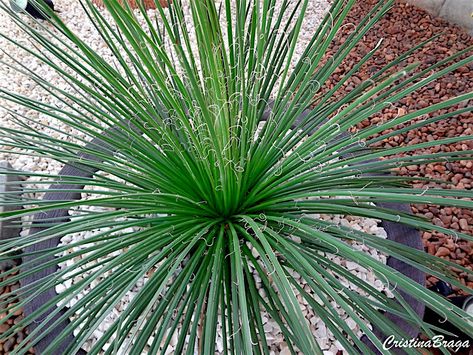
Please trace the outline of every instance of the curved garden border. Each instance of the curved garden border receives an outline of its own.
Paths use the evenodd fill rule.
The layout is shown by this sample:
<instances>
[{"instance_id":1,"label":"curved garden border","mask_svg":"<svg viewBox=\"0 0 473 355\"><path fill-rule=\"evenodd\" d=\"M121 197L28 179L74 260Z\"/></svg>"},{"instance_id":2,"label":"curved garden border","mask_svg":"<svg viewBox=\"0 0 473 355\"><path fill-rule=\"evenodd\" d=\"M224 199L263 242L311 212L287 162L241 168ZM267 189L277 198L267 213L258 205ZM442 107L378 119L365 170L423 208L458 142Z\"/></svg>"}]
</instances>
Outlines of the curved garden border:
<instances>
[{"instance_id":1,"label":"curved garden border","mask_svg":"<svg viewBox=\"0 0 473 355\"><path fill-rule=\"evenodd\" d=\"M394 222L382 221L381 225L387 231L387 239L406 245L419 250L423 250L422 240L418 231L414 228ZM42 257L41 251L56 247L60 241L61 237L57 236L27 247L24 251L26 255L22 259L22 263L30 263L29 267L45 263L53 259L52 257ZM33 235L38 232L48 228L40 224L54 221L63 223L69 220L68 209L59 209L52 211L39 213L34 216L34 226L30 230L29 235ZM416 268L392 257L388 257L387 264L418 283L425 287L425 274ZM57 295L54 286L34 298L24 309L25 316L29 316ZM66 164L60 172L59 176L93 177L97 169L79 164ZM64 320L48 332L46 336L34 346L36 354L42 354L48 346L69 323L68 319ZM409 337L416 337L419 332L419 328L408 323L404 319L390 313L384 315L400 327ZM43 200L53 201L57 200L66 201L79 200L82 195L78 192L73 193L53 191L45 193ZM27 287L36 281L56 272L59 266L54 265L21 280L21 287ZM400 290L399 292L416 313L422 318L424 313L425 306L421 301ZM100 150L101 152L114 154L112 148L101 139L95 138L86 147ZM396 203L376 203L378 207L394 209L404 213L411 213L409 206ZM64 354L69 345L75 340L71 332L56 350L58 354ZM29 325L30 332L53 311L58 309L54 306ZM84 189L83 185L54 184L54 189L72 189L77 190ZM48 323L52 324L67 311L63 309ZM293 127L298 125L308 113L307 109L298 118ZM106 132L107 136L113 136L120 129L115 127ZM80 154L79 158L101 160L89 154ZM365 335L361 339L376 352L374 347ZM263 114L263 120L269 118L270 108ZM374 331L378 337L383 338L381 333L375 326ZM82 355L87 354L82 348L77 354Z\"/></svg>"}]
</instances>

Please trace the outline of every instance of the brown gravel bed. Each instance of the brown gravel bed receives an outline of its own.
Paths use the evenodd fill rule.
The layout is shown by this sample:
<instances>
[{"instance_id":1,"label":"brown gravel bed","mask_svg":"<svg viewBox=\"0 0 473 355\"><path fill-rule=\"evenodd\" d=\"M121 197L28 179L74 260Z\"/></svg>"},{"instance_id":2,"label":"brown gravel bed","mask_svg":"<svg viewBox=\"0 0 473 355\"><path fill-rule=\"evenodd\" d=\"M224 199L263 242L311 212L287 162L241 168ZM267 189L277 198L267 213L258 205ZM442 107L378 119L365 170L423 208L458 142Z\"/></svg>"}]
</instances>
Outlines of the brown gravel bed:
<instances>
[{"instance_id":1,"label":"brown gravel bed","mask_svg":"<svg viewBox=\"0 0 473 355\"><path fill-rule=\"evenodd\" d=\"M421 62L419 70L473 44L473 38L459 28L441 19L432 17L424 11L413 6L397 1L395 5L389 12L365 37L363 43L357 46L332 77L327 87L331 87L363 56L374 47L381 37L385 39L377 53L361 68L360 72L337 93L340 97L351 91L360 82L369 78L371 72L375 71L407 50L437 34L441 34L439 38L413 54L408 63ZM420 89L413 94L359 125L360 128L422 108L473 90L473 64L469 64ZM433 187L451 189L471 189L473 185L473 162L469 160L441 162L442 163L409 166L398 169L398 173L403 176L436 178L445 182L440 183L416 181L411 185L418 188ZM473 134L473 113L466 113L428 125L420 129L410 130L406 133L392 137L377 144L377 148L403 146L455 136ZM450 260L469 269L473 268L473 243L434 232L423 232L423 240L427 252ZM425 217L437 225L473 235L473 211L459 208L419 205L412 205L412 211L417 215ZM454 144L440 145L427 149L418 150L410 154L425 154L443 152L473 150L473 140ZM356 24L376 2L375 0L358 1L350 13L347 23ZM354 27L348 24L337 37L332 45L330 55L341 45ZM454 268L459 280L473 289L473 278ZM451 109L472 106L473 102L464 102ZM426 284L430 286L436 279L429 276ZM461 293L458 289L454 288L457 293ZM471 50L468 55L473 54Z\"/></svg>"},{"instance_id":2,"label":"brown gravel bed","mask_svg":"<svg viewBox=\"0 0 473 355\"><path fill-rule=\"evenodd\" d=\"M0 355L6 354L4 355L10 354L17 344L23 341L23 340L27 335L26 331L17 334L7 339L0 339ZM0 333L6 332L12 325L16 324L23 319L23 312L19 309L14 315L14 317L10 318L6 323L0 324ZM20 286L19 282L14 282L9 285L0 287L0 296L17 290ZM17 260L12 262L0 262L0 273L9 270L12 266L18 265ZM8 297L8 306L14 305L18 300L13 296ZM7 313L4 309L0 308L0 321L5 317ZM34 354L34 349L30 349L27 354ZM7 280L0 278L0 282ZM9 277L15 276L12 273ZM1 301L4 302L3 298Z\"/></svg>"}]
</instances>

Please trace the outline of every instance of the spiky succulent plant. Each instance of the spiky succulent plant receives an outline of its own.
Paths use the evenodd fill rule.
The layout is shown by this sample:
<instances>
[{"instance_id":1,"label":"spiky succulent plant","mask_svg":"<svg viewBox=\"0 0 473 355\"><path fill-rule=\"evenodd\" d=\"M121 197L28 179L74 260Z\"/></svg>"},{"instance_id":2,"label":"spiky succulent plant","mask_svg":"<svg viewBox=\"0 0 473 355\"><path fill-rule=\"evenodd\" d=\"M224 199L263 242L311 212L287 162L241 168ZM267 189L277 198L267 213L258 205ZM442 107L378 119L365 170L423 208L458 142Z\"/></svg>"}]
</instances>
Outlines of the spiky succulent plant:
<instances>
[{"instance_id":1,"label":"spiky succulent plant","mask_svg":"<svg viewBox=\"0 0 473 355\"><path fill-rule=\"evenodd\" d=\"M381 150L368 149L374 143L407 130L400 125L473 98L471 92L354 132L351 128L427 84L473 60L468 49L420 71L404 62L421 44L377 71L340 99L333 94L377 52L375 46L330 90L324 87L331 75L363 37L389 9L393 1L379 1L328 61L325 54L355 0L336 0L300 58L294 61L295 48L308 1L264 0L185 1L192 15L186 16L182 0L173 0L168 9L157 8L155 17L140 8L141 23L132 9L116 0L103 0L112 22L87 0L82 1L83 7L98 30L111 55L104 59L65 26L59 16L37 2L50 18L49 23L37 23L0 5L30 37L34 47L29 47L6 34L2 36L45 63L68 83L69 88L57 88L12 55L11 67L27 75L62 105L49 105L44 101L0 89L2 99L38 112L73 129L50 126L51 135L35 128L39 122L8 107L19 128L0 128L0 143L8 153L44 157L74 166L78 175L19 172L35 178L23 182L24 194L18 198L18 192L2 195L1 205L23 207L0 215L6 221L23 217L23 228L30 228L31 216L37 214L37 222L30 234L0 241L0 260L23 257L23 264L3 272L0 277L10 276L0 286L20 280L23 287L0 296L0 306L6 310L0 324L7 322L17 310L74 278L75 282L0 335L1 340L28 326L31 331L14 352L23 355L30 346L40 343L55 329L56 337L45 345L44 354L55 354L75 329L75 339L61 352L74 355L123 297L147 274L148 280L90 351L97 355L108 340L114 339L106 354L120 350L132 354L164 352L172 337L177 335L176 353L215 354L217 331L223 340L224 353L270 354L260 312L266 312L279 327L290 350L310 354L323 353L299 304L307 303L349 353L371 351L338 314L337 307L355 321L367 338L384 354L382 342L366 323L371 323L384 334L403 338L403 330L382 313L396 314L429 336L433 331L400 295L411 295L442 315L448 308L448 320L466 333L473 333L473 328L465 312L354 246L358 242L452 283L466 292L472 292L447 272L452 265L471 275L472 270L391 241L319 218L319 214L360 216L401 223L425 230L433 230L471 240L471 236L433 225L416 216L376 206L372 203L417 203L472 208L472 191L410 188L406 179L388 173L395 167L444 160L469 159L468 152L447 152L398 158L399 154L420 148L466 140L472 137L457 137ZM373 271L377 278L395 285L388 296L326 256L327 252ZM470 110L472 106L448 111L418 124L415 128ZM70 218L51 219L50 211L73 211ZM56 246L59 237L80 233L82 237ZM74 200L81 192L89 194L87 199ZM46 189L50 192L48 200L39 198ZM11 296L19 297L18 303L11 303ZM69 302L81 293L80 301Z\"/></svg>"}]
</instances>

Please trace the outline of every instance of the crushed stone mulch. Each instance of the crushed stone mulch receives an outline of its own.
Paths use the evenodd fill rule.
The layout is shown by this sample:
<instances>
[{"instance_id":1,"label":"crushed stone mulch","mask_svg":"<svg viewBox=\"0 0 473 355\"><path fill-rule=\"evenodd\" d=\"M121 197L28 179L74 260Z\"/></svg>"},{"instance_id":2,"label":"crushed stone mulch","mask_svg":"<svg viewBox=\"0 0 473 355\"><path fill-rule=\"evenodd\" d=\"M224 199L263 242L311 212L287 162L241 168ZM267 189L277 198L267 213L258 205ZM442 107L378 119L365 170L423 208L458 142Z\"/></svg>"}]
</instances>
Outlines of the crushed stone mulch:
<instances>
[{"instance_id":1,"label":"crushed stone mulch","mask_svg":"<svg viewBox=\"0 0 473 355\"><path fill-rule=\"evenodd\" d=\"M437 39L418 50L402 64L421 63L416 72L442 60L448 56L473 45L473 38L462 29L409 4L396 2L394 6L374 28L365 35L363 42L358 45L330 79L326 89L332 88L342 76L346 73L383 38L384 40L377 52L344 87L334 95L341 97L352 90L361 82L369 79L371 74L406 51L435 35L440 35ZM473 90L473 63L454 71L419 89L414 93L385 109L382 113L362 122L357 129L369 126L431 105ZM413 186L419 188L471 189L473 185L473 161L467 159L458 161L443 161L439 163L418 165L411 165L397 169L398 175L414 177L425 177L442 180L441 182L414 181ZM419 129L413 129L377 143L373 147L384 148L405 146L457 136L473 135L473 113L468 112L430 124ZM422 236L426 252L452 261L471 270L473 266L473 243L436 232L424 232ZM411 209L415 214L426 218L434 224L473 236L473 211L467 209L414 204ZM327 56L333 55L363 16L375 5L376 0L366 0L357 2L350 12L346 24L333 43ZM473 150L473 140L452 144L440 145L407 153L406 155ZM422 120L461 108L473 105L473 102L466 101L447 109L441 110L435 113L423 116L415 122ZM473 278L455 267L453 270L461 283L473 289ZM431 286L438 280L434 277L428 275L427 286ZM461 59L473 54L473 50L469 50ZM453 287L456 294L463 294L460 289ZM382 133L390 133L391 129ZM395 128L405 127L401 125Z\"/></svg>"},{"instance_id":2,"label":"crushed stone mulch","mask_svg":"<svg viewBox=\"0 0 473 355\"><path fill-rule=\"evenodd\" d=\"M27 335L26 328L23 331L11 336L6 339L0 339L0 355L6 355L11 353L17 345L23 341ZM9 330L11 326L16 324L23 319L23 311L20 309L15 312L13 316L4 323L0 324L0 334ZM19 282L12 282L11 284L0 287L0 295L5 295L9 293L14 293L20 286ZM0 260L0 273L10 270L13 267L19 265L19 260L11 260L13 261L1 262ZM1 299L1 302L8 301L7 307L14 306L18 300L14 295L10 295L7 299ZM0 320L4 319L7 315L7 313L5 309L0 308ZM0 278L0 283L16 275L16 272L5 279ZM34 354L35 352L33 348L29 349L27 354Z\"/></svg>"},{"instance_id":3,"label":"crushed stone mulch","mask_svg":"<svg viewBox=\"0 0 473 355\"><path fill-rule=\"evenodd\" d=\"M392 10L366 35L364 39L337 70L326 87L330 89L355 63L378 43L380 38L385 38L377 54L336 94L342 96L362 81L367 80L372 72L392 60L405 51L436 34L440 34L439 38L413 54L407 63L420 62L421 69L473 44L473 40L465 31L438 18L434 18L424 11L397 1ZM473 90L473 64L454 71L397 103L376 116L362 123L359 128L418 109ZM473 161L463 160L421 165L413 165L398 169L399 175L440 179L444 183L426 183L419 180L413 184L416 188L437 187L454 189L473 188ZM425 127L392 137L379 143L377 147L392 147L409 145L453 136L473 134L473 114L467 113L431 124ZM450 260L469 269L473 269L473 244L435 232L423 232L423 240L427 252ZM413 205L412 210L415 214L426 218L438 225L473 235L473 212L466 209L435 206ZM427 149L418 150L413 154L427 154L432 152L473 150L473 141L467 141L454 144L440 145ZM347 24L356 24L376 2L375 0L363 0L356 3L349 15ZM9 354L26 335L20 334L0 343L0 355ZM346 25L335 39L329 51L333 54L353 29L353 25ZM473 288L473 279L460 271L453 269L461 283ZM13 323L24 316L19 312L15 318L0 326L0 333L8 330ZM19 288L19 284L15 283L0 289L0 294ZM429 275L427 282L429 287L437 280ZM456 108L473 104L466 102L456 106ZM6 315L0 309L0 319ZM461 294L458 289L454 288L457 294Z\"/></svg>"}]
</instances>

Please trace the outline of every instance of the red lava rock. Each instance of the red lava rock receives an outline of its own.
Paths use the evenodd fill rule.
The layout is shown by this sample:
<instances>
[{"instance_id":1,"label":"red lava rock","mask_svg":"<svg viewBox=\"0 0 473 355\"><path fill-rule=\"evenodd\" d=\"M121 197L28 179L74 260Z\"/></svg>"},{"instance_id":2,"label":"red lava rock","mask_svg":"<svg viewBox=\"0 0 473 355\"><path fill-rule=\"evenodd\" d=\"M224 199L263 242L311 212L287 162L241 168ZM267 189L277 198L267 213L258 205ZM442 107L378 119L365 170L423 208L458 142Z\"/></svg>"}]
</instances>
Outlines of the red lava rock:
<instances>
[{"instance_id":1,"label":"red lava rock","mask_svg":"<svg viewBox=\"0 0 473 355\"><path fill-rule=\"evenodd\" d=\"M468 230L469 226L468 228L468 221L465 219L463 218L459 220L460 227L464 230Z\"/></svg>"},{"instance_id":2,"label":"red lava rock","mask_svg":"<svg viewBox=\"0 0 473 355\"><path fill-rule=\"evenodd\" d=\"M435 245L433 244L428 244L427 247L427 252L430 254L434 255L435 253Z\"/></svg>"},{"instance_id":3,"label":"red lava rock","mask_svg":"<svg viewBox=\"0 0 473 355\"><path fill-rule=\"evenodd\" d=\"M444 247L439 247L435 255L440 257L450 255L450 250L448 248Z\"/></svg>"},{"instance_id":4,"label":"red lava rock","mask_svg":"<svg viewBox=\"0 0 473 355\"><path fill-rule=\"evenodd\" d=\"M471 255L473 250L471 246L472 245L466 244L462 245L460 245L459 248L467 253L467 255Z\"/></svg>"},{"instance_id":5,"label":"red lava rock","mask_svg":"<svg viewBox=\"0 0 473 355\"><path fill-rule=\"evenodd\" d=\"M9 353L11 349L12 351L13 349L13 348L16 343L15 339L12 337L10 337L3 345L3 351L4 349L5 353Z\"/></svg>"}]
</instances>

